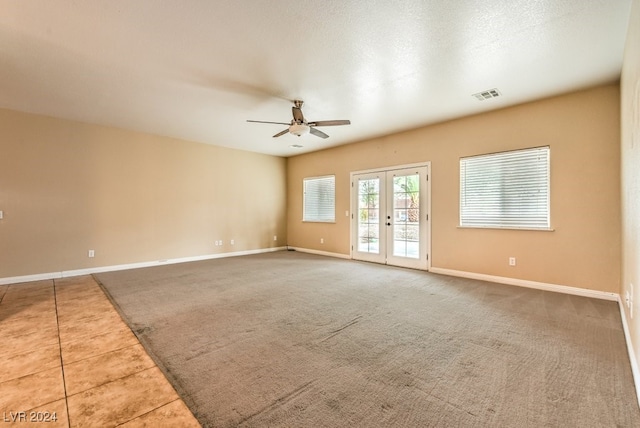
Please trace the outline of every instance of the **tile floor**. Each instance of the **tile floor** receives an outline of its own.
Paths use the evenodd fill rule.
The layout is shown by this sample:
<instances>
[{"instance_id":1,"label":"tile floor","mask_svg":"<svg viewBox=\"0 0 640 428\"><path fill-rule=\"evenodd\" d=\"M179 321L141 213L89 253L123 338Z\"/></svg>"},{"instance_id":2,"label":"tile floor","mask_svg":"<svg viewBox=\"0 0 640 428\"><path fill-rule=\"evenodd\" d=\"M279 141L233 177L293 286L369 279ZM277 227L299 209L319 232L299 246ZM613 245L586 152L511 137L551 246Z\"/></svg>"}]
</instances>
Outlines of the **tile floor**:
<instances>
[{"instance_id":1,"label":"tile floor","mask_svg":"<svg viewBox=\"0 0 640 428\"><path fill-rule=\"evenodd\" d=\"M101 289L91 276L69 278L0 286L0 428L12 426L19 427L127 427L162 426L201 427L197 421L113 307Z\"/></svg>"}]
</instances>

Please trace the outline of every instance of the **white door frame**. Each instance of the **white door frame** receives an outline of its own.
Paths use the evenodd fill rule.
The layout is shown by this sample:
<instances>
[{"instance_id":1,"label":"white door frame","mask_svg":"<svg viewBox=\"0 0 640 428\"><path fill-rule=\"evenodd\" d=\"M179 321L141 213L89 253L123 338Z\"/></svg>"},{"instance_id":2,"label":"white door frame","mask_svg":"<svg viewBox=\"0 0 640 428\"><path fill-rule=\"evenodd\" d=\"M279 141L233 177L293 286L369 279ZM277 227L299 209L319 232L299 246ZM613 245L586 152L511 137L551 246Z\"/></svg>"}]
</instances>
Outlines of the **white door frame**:
<instances>
[{"instance_id":1,"label":"white door frame","mask_svg":"<svg viewBox=\"0 0 640 428\"><path fill-rule=\"evenodd\" d=\"M426 167L427 173L426 186L426 199L420 213L421 217L421 221L425 221L423 235L420 239L424 241L425 251L424 257L426 258L421 265L420 269L426 270L430 270L432 257L431 250L431 161L419 163L408 164L372 169L356 171L352 171L350 174L351 187L350 192L350 227L349 234L350 238L351 258L354 259L354 254L356 242L354 240L355 229L357 226L357 212L358 208L354 201L355 201L354 191L357 194L358 189L354 187L354 177L358 175L382 173L383 174L389 171L422 167Z\"/></svg>"}]
</instances>

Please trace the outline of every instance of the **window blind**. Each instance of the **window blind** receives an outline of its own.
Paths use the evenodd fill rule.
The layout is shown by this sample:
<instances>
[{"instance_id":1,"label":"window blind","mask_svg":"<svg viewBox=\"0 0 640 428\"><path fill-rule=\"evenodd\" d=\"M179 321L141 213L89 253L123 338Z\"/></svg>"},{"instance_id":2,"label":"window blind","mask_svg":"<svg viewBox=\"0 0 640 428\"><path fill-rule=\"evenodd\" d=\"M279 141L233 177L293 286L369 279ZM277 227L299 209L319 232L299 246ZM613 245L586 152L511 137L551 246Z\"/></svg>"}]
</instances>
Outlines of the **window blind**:
<instances>
[{"instance_id":1,"label":"window blind","mask_svg":"<svg viewBox=\"0 0 640 428\"><path fill-rule=\"evenodd\" d=\"M307 178L303 180L304 193L303 202L303 221L316 222L335 222L335 176L326 176L322 177Z\"/></svg>"},{"instance_id":2,"label":"window blind","mask_svg":"<svg viewBox=\"0 0 640 428\"><path fill-rule=\"evenodd\" d=\"M550 212L549 208L550 190L550 151L549 146L469 157L460 158L460 225L470 227L550 229Z\"/></svg>"}]
</instances>

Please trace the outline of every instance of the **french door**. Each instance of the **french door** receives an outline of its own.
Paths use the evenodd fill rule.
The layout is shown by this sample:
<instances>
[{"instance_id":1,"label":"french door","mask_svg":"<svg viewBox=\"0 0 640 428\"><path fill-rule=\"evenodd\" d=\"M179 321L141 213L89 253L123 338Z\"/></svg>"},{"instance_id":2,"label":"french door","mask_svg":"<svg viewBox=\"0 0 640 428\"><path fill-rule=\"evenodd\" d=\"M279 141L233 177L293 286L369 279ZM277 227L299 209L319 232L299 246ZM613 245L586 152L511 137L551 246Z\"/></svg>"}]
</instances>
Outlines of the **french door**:
<instances>
[{"instance_id":1,"label":"french door","mask_svg":"<svg viewBox=\"0 0 640 428\"><path fill-rule=\"evenodd\" d=\"M428 269L429 214L428 165L372 172L352 174L352 258L354 259L420 269Z\"/></svg>"}]
</instances>

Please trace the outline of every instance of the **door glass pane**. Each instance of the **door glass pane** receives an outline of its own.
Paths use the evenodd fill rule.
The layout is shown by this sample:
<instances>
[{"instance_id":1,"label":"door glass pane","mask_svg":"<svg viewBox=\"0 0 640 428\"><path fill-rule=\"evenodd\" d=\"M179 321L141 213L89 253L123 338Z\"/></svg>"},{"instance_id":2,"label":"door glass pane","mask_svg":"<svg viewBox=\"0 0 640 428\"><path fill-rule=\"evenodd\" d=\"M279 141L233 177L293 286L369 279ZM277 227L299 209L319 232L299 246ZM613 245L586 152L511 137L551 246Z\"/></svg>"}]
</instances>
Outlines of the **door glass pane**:
<instances>
[{"instance_id":1,"label":"door glass pane","mask_svg":"<svg viewBox=\"0 0 640 428\"><path fill-rule=\"evenodd\" d=\"M374 178L375 179L358 180L358 251L379 254L380 250L379 245L379 235L380 225L379 221L380 203L380 179Z\"/></svg>"},{"instance_id":2,"label":"door glass pane","mask_svg":"<svg viewBox=\"0 0 640 428\"><path fill-rule=\"evenodd\" d=\"M411 175L394 177L393 182L393 211L394 215L393 246L393 256L413 258L419 258L419 224L420 214L419 209L420 205L419 196L419 177L416 173Z\"/></svg>"}]
</instances>

